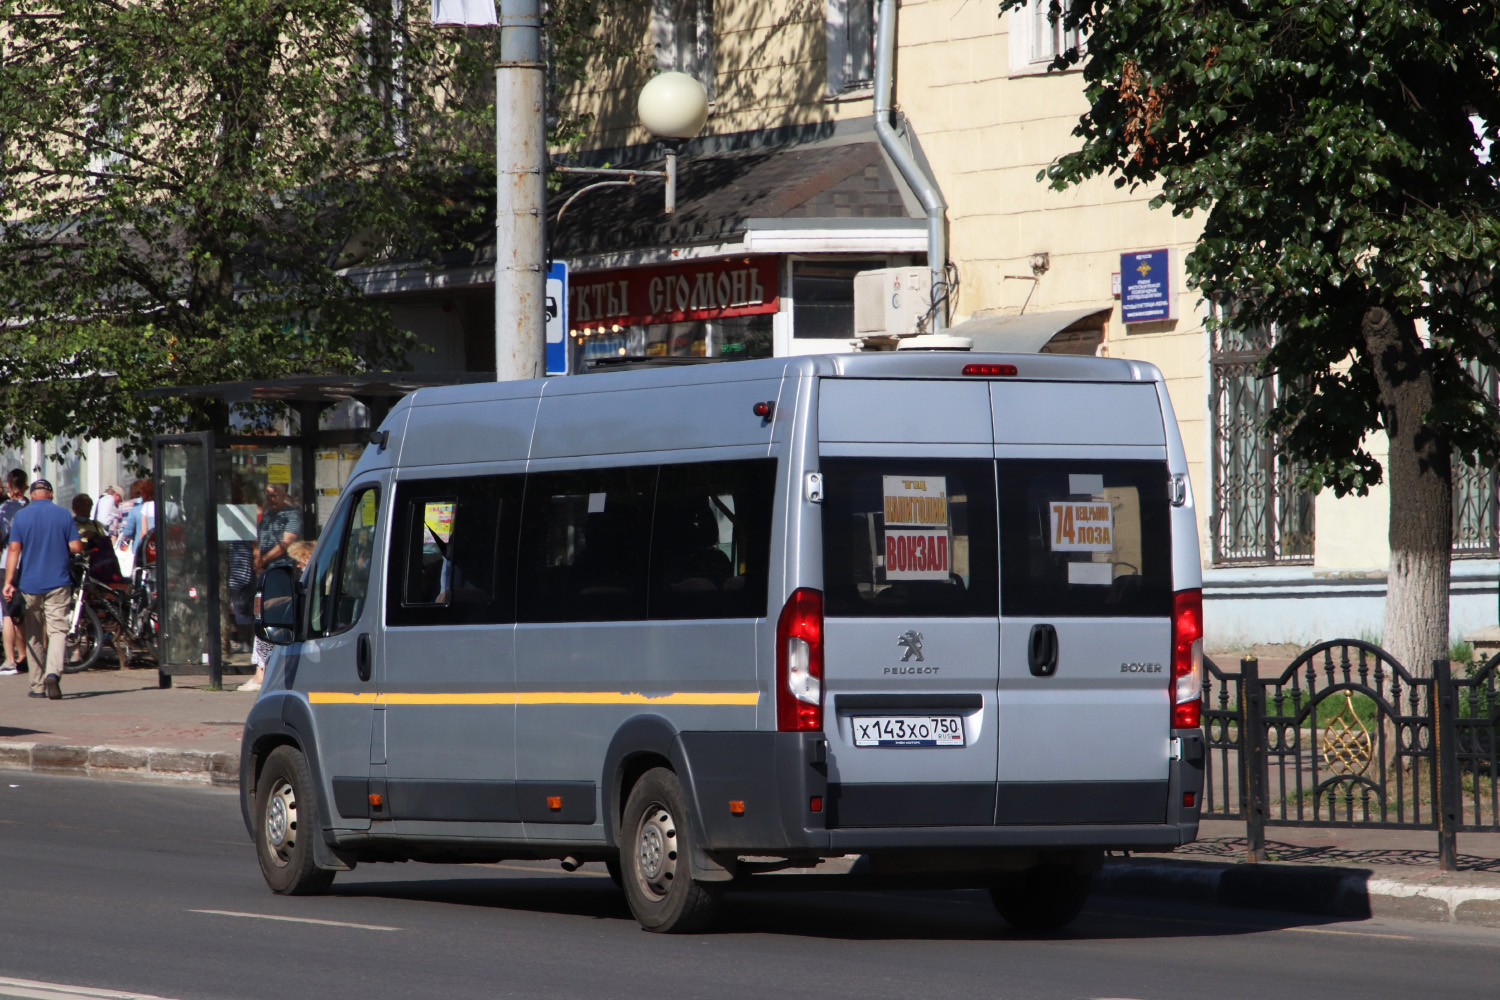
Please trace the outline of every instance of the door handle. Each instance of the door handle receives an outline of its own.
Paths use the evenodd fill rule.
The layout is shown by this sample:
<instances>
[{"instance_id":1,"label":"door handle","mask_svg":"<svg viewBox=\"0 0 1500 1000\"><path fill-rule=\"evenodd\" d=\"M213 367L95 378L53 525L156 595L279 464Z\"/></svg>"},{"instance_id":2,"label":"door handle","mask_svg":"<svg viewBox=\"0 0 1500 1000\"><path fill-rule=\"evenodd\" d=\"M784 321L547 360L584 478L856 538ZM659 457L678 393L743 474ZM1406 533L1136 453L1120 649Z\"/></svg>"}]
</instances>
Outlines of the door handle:
<instances>
[{"instance_id":1,"label":"door handle","mask_svg":"<svg viewBox=\"0 0 1500 1000\"><path fill-rule=\"evenodd\" d=\"M368 633L361 633L357 640L357 671L360 681L369 681L372 675L371 660L371 648L370 637Z\"/></svg>"},{"instance_id":2,"label":"door handle","mask_svg":"<svg viewBox=\"0 0 1500 1000\"><path fill-rule=\"evenodd\" d=\"M1048 677L1055 673L1058 662L1058 637L1054 626L1047 624L1037 624L1032 626L1028 644L1028 661L1030 672L1033 676Z\"/></svg>"}]
</instances>

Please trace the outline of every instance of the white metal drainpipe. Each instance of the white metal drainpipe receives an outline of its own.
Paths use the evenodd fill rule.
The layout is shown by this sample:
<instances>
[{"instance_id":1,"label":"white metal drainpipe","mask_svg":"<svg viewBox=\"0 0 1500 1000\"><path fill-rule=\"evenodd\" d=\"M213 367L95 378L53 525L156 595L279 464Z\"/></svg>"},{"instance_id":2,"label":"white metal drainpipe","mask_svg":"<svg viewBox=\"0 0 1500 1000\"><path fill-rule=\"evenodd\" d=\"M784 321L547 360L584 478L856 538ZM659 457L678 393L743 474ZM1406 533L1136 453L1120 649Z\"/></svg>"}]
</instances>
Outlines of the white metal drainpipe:
<instances>
[{"instance_id":1,"label":"white metal drainpipe","mask_svg":"<svg viewBox=\"0 0 1500 1000\"><path fill-rule=\"evenodd\" d=\"M922 203L927 217L928 248L927 253L932 296L936 297L944 286L947 241L946 212L947 206L935 180L923 170L891 124L898 0L879 0L875 57L874 106L874 125L881 144ZM947 329L948 302L933 312L930 333Z\"/></svg>"}]
</instances>

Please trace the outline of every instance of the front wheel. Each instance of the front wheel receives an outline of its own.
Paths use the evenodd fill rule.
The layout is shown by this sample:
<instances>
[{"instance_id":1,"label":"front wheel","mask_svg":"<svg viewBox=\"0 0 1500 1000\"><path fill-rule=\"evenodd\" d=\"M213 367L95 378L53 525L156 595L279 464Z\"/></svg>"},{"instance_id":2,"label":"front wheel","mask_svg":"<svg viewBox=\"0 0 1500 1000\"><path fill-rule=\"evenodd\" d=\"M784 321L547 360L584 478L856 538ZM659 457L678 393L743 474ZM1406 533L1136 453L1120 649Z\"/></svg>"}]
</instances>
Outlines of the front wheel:
<instances>
[{"instance_id":1,"label":"front wheel","mask_svg":"<svg viewBox=\"0 0 1500 1000\"><path fill-rule=\"evenodd\" d=\"M87 670L98 660L104 643L103 628L94 610L86 603L80 608L76 624L66 635L64 673L75 673ZM81 594L76 600L84 600Z\"/></svg>"},{"instance_id":2,"label":"front wheel","mask_svg":"<svg viewBox=\"0 0 1500 1000\"><path fill-rule=\"evenodd\" d=\"M259 863L268 886L276 893L287 895L307 895L323 893L332 882L335 873L315 866L313 838L318 835L312 784L305 759L294 747L282 746L272 751L256 784L255 838Z\"/></svg>"},{"instance_id":3,"label":"front wheel","mask_svg":"<svg viewBox=\"0 0 1500 1000\"><path fill-rule=\"evenodd\" d=\"M1002 918L1012 927L1023 932L1039 932L1057 930L1069 924L1078 916L1086 902L1092 884L1094 865L1084 863L1055 862L1041 864L1024 871L1008 874L990 889L991 898Z\"/></svg>"},{"instance_id":4,"label":"front wheel","mask_svg":"<svg viewBox=\"0 0 1500 1000\"><path fill-rule=\"evenodd\" d=\"M693 881L689 863L692 847L690 819L677 775L665 768L656 768L645 773L631 790L622 816L620 865L623 888L633 915L646 930L664 933L688 933L706 928L715 916L721 895L720 886Z\"/></svg>"}]
</instances>

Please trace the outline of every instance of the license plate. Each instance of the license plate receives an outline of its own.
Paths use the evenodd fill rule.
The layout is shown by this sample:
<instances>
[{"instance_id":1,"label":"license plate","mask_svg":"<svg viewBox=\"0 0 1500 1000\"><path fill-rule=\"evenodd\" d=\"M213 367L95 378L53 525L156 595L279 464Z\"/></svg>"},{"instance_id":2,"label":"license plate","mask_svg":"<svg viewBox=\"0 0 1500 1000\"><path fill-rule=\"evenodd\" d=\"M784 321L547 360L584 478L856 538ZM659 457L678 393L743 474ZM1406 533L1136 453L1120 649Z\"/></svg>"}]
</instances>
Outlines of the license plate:
<instances>
[{"instance_id":1,"label":"license plate","mask_svg":"<svg viewBox=\"0 0 1500 1000\"><path fill-rule=\"evenodd\" d=\"M955 715L923 715L919 716L860 716L851 718L856 747L963 747L964 743L962 719Z\"/></svg>"}]
</instances>

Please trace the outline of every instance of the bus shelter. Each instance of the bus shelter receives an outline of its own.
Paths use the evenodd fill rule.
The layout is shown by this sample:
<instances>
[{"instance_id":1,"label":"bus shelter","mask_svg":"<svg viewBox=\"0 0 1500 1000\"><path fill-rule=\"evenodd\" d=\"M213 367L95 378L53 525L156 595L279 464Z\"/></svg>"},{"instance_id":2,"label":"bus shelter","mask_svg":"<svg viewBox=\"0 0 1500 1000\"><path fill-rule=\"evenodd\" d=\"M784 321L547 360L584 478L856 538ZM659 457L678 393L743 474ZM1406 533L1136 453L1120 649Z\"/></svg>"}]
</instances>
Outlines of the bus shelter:
<instances>
[{"instance_id":1,"label":"bus shelter","mask_svg":"<svg viewBox=\"0 0 1500 1000\"><path fill-rule=\"evenodd\" d=\"M288 408L287 433L235 433L227 426L194 433L159 435L153 439L152 468L156 508L156 582L159 624L157 659L163 687L176 675L208 675L217 687L226 675L253 673L250 655L253 639L245 622L252 605L254 582L245 575L270 494L300 513L300 538L314 542L373 432L398 398L419 387L492 380L490 373L380 373L346 376L315 376L150 390L141 396L217 396L230 406L250 402L280 403ZM341 419L331 422L324 417L336 409ZM352 399L361 406L339 406Z\"/></svg>"}]
</instances>

